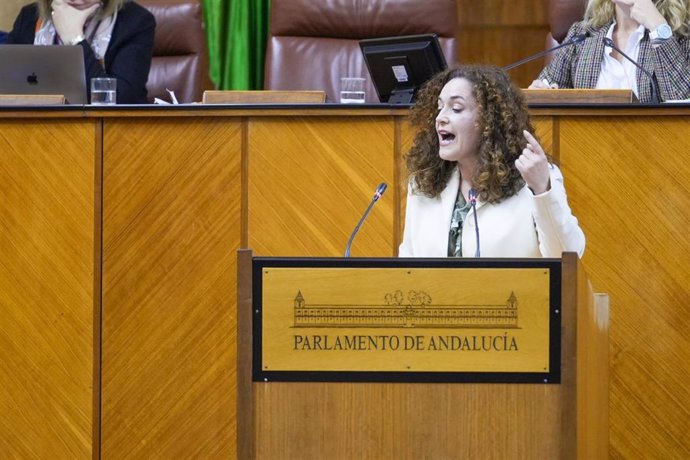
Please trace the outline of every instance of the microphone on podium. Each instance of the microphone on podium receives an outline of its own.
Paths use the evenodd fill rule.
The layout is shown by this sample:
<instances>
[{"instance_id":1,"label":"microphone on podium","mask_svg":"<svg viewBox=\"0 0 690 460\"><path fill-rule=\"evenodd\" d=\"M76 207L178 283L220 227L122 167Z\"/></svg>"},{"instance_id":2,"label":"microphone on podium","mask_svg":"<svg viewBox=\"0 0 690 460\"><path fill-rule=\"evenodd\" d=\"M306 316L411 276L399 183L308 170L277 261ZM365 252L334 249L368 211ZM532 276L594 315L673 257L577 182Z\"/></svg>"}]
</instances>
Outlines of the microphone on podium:
<instances>
[{"instance_id":1,"label":"microphone on podium","mask_svg":"<svg viewBox=\"0 0 690 460\"><path fill-rule=\"evenodd\" d=\"M547 55L560 49L566 47L581 43L590 35L587 31L586 33L575 35L569 40L563 43L549 49L540 52L516 62L509 65L503 67L503 71L507 71L529 62Z\"/></svg>"},{"instance_id":2,"label":"microphone on podium","mask_svg":"<svg viewBox=\"0 0 690 460\"><path fill-rule=\"evenodd\" d=\"M641 65L626 54L617 46L615 44L612 39L608 37L604 37L603 41L606 46L611 48L620 54L626 59L633 64L643 73L649 78L651 85L652 99L651 103L656 104L660 103L659 94L659 90L657 84L657 82L654 78L653 74L646 70Z\"/></svg>"},{"instance_id":3,"label":"microphone on podium","mask_svg":"<svg viewBox=\"0 0 690 460\"><path fill-rule=\"evenodd\" d=\"M480 243L478 223L477 212L476 207L477 197L477 193L475 189L471 188L468 193L470 204L473 211L475 227L475 232L476 244L475 257L480 258Z\"/></svg>"},{"instance_id":4,"label":"microphone on podium","mask_svg":"<svg viewBox=\"0 0 690 460\"><path fill-rule=\"evenodd\" d=\"M345 252L344 257L350 257L350 252L353 241L361 226L368 215L373 206L381 197L387 188L387 183L381 183L377 188L373 196L371 201L353 231L348 241Z\"/></svg>"}]
</instances>

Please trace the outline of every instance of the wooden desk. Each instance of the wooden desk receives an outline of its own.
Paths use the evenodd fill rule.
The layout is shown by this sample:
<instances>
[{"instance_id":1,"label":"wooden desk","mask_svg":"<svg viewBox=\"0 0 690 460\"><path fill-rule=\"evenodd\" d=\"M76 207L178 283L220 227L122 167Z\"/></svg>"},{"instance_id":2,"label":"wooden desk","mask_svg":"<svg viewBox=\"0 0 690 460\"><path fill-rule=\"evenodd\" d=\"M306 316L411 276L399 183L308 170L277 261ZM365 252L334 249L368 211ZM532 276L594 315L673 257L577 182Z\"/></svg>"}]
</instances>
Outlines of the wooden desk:
<instances>
[{"instance_id":1,"label":"wooden desk","mask_svg":"<svg viewBox=\"0 0 690 460\"><path fill-rule=\"evenodd\" d=\"M235 450L235 341L236 249L250 246L257 255L338 256L379 181L391 185L354 242L353 256L394 256L400 239L405 193L402 155L412 139L401 108L281 107L71 108L0 111L0 252L0 366L0 409L0 450L20 456L86 457L99 452L106 457L233 457ZM662 108L629 107L533 108L536 128L545 146L562 164L571 205L588 238L584 263L596 289L611 295L611 452L628 458L646 452L666 457L681 456L689 450L684 430L687 413L690 341L687 337L690 272L688 268L690 217L688 107L671 106Z\"/></svg>"}]
</instances>

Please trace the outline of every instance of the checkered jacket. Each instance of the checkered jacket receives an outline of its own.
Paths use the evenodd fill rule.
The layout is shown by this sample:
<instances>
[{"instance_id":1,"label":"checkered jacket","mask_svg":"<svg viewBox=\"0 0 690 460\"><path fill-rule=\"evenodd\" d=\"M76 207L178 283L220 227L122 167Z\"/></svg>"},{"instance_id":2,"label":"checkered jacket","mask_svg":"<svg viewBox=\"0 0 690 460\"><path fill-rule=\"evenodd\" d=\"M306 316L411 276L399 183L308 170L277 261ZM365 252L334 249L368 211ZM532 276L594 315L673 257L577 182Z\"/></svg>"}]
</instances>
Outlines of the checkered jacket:
<instances>
[{"instance_id":1,"label":"checkered jacket","mask_svg":"<svg viewBox=\"0 0 690 460\"><path fill-rule=\"evenodd\" d=\"M582 43L560 49L552 62L543 69L538 78L547 80L551 83L557 83L560 88L595 88L601 69L604 52L603 40L611 24L596 29L586 26L584 22L577 22L571 27L564 42L579 34L588 33L588 37ZM640 43L638 62L644 69L653 74L659 85L661 101L690 98L690 38L676 35L654 49L646 31ZM647 76L638 69L637 78L639 97L640 102L651 102L652 98L651 84Z\"/></svg>"}]
</instances>

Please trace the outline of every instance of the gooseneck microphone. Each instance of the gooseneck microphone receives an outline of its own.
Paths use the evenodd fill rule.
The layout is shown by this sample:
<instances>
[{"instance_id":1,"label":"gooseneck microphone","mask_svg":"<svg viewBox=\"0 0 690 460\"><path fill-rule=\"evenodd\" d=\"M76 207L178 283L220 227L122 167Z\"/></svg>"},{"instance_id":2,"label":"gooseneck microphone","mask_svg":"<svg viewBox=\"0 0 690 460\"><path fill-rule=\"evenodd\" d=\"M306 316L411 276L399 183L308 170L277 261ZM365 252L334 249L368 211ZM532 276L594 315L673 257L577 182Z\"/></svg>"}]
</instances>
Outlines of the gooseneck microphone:
<instances>
[{"instance_id":1,"label":"gooseneck microphone","mask_svg":"<svg viewBox=\"0 0 690 460\"><path fill-rule=\"evenodd\" d=\"M371 210L373 206L381 197L387 188L387 183L381 183L377 188L371 201L353 231L348 241L345 252L344 257L350 257L351 248L353 241L361 226Z\"/></svg>"},{"instance_id":2,"label":"gooseneck microphone","mask_svg":"<svg viewBox=\"0 0 690 460\"><path fill-rule=\"evenodd\" d=\"M651 103L656 104L660 103L659 94L658 84L654 77L652 73L643 68L641 65L626 54L614 43L612 39L608 37L604 37L603 41L606 46L613 49L634 65L649 78L651 85L652 99Z\"/></svg>"},{"instance_id":3,"label":"gooseneck microphone","mask_svg":"<svg viewBox=\"0 0 690 460\"><path fill-rule=\"evenodd\" d=\"M477 212L476 208L477 198L477 193L475 189L471 188L468 193L468 195L474 218L475 228L476 246L475 257L480 258L480 241L478 223Z\"/></svg>"},{"instance_id":4,"label":"gooseneck microphone","mask_svg":"<svg viewBox=\"0 0 690 460\"><path fill-rule=\"evenodd\" d=\"M560 49L566 47L581 43L591 34L586 33L575 35L569 40L563 43L551 48L533 55L511 64L503 67L503 71L507 71L524 64L547 55Z\"/></svg>"}]
</instances>

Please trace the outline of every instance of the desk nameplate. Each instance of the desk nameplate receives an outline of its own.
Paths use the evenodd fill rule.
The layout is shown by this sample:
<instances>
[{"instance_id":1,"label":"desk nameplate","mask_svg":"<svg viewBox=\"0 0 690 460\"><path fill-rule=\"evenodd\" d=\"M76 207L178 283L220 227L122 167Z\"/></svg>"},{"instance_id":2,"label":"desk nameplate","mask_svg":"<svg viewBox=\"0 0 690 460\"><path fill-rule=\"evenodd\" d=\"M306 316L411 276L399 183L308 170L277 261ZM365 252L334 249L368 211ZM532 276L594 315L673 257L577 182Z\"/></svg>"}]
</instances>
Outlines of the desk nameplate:
<instances>
[{"instance_id":1,"label":"desk nameplate","mask_svg":"<svg viewBox=\"0 0 690 460\"><path fill-rule=\"evenodd\" d=\"M560 265L546 262L521 266L503 262L468 265L450 261L428 265L410 264L408 259L369 259L370 266L362 259L285 259L286 265L268 264L257 265L257 261L281 261L277 259L254 259L254 380L457 381L557 381L559 373L558 350L559 337L553 322L560 324L560 292L553 284L560 286ZM299 262L318 265L299 266Z\"/></svg>"}]
</instances>

